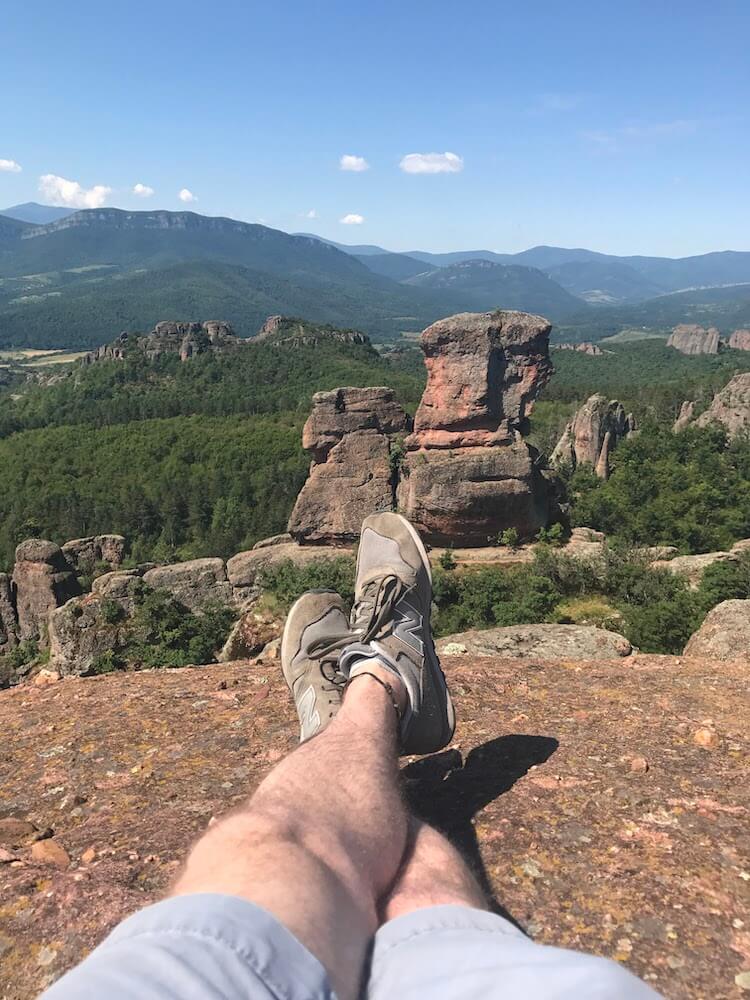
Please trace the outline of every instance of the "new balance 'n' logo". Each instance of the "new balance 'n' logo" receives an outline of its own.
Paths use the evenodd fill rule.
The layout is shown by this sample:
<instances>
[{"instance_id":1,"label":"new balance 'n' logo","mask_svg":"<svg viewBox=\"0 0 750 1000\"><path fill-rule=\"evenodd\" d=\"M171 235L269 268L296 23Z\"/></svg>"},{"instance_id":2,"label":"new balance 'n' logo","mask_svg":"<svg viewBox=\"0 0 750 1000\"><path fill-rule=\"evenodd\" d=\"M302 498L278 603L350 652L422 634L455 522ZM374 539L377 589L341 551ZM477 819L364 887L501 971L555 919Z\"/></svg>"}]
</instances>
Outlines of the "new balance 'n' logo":
<instances>
[{"instance_id":1,"label":"new balance 'n' logo","mask_svg":"<svg viewBox=\"0 0 750 1000\"><path fill-rule=\"evenodd\" d=\"M422 639L423 625L423 615L405 599L401 599L395 611L398 618L394 626L393 633L408 647L415 651L418 655L422 656L424 652L424 644Z\"/></svg>"},{"instance_id":2,"label":"new balance 'n' logo","mask_svg":"<svg viewBox=\"0 0 750 1000\"><path fill-rule=\"evenodd\" d=\"M301 723L301 735L302 739L308 738L315 733L320 726L320 716L316 708L316 698L314 689L311 684L304 692L300 698L298 704L298 711Z\"/></svg>"}]
</instances>

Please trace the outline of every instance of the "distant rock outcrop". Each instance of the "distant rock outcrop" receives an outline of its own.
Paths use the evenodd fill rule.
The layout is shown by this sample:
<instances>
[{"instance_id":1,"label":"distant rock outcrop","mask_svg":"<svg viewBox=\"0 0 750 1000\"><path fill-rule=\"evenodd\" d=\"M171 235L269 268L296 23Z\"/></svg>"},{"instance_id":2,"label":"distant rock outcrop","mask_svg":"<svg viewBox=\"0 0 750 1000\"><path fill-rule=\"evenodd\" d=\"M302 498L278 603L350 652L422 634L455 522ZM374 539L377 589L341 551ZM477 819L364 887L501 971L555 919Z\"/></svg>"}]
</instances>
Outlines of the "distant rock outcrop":
<instances>
[{"instance_id":1,"label":"distant rock outcrop","mask_svg":"<svg viewBox=\"0 0 750 1000\"><path fill-rule=\"evenodd\" d=\"M583 342L579 343L565 343L552 345L553 350L560 350L573 351L593 356L598 356L604 353L600 346L594 343L588 342Z\"/></svg>"},{"instance_id":2,"label":"distant rock outcrop","mask_svg":"<svg viewBox=\"0 0 750 1000\"><path fill-rule=\"evenodd\" d=\"M480 546L507 528L515 528L521 538L530 537L548 523L556 508L553 484L546 474L538 454L523 438L536 397L552 373L548 342L550 325L546 319L525 313L499 310L495 312L458 314L433 324L423 332L421 340L429 379L415 417L413 434L407 440L397 493L398 508L416 525L428 542Z\"/></svg>"},{"instance_id":3,"label":"distant rock outcrop","mask_svg":"<svg viewBox=\"0 0 750 1000\"><path fill-rule=\"evenodd\" d=\"M151 333L145 334L123 332L114 342L102 346L84 356L81 363L87 365L100 361L123 360L127 354L142 353L150 361L164 354L178 354L181 361L186 361L197 355L211 351L220 351L235 347L240 341L230 324L221 321L187 322L164 321L157 324Z\"/></svg>"},{"instance_id":4,"label":"distant rock outcrop","mask_svg":"<svg viewBox=\"0 0 750 1000\"><path fill-rule=\"evenodd\" d=\"M684 651L684 656L705 657L713 661L750 660L750 600L727 600L710 610L699 630L692 635Z\"/></svg>"},{"instance_id":5,"label":"distant rock outcrop","mask_svg":"<svg viewBox=\"0 0 750 1000\"><path fill-rule=\"evenodd\" d=\"M81 592L77 579L59 546L49 540L31 539L20 544L16 549L13 582L19 639L42 639L50 612Z\"/></svg>"},{"instance_id":6,"label":"distant rock outcrop","mask_svg":"<svg viewBox=\"0 0 750 1000\"><path fill-rule=\"evenodd\" d=\"M569 467L574 469L581 464L589 464L600 478L607 479L610 471L609 462L611 451L637 428L633 414L626 414L622 404L615 400L607 400L602 394L595 394L576 412L571 422L567 425L550 458L551 465L556 468Z\"/></svg>"},{"instance_id":7,"label":"distant rock outcrop","mask_svg":"<svg viewBox=\"0 0 750 1000\"><path fill-rule=\"evenodd\" d=\"M385 387L363 388L348 387L314 394L312 412L303 429L303 445L313 456L309 477L298 497L289 521L288 531L297 541L319 543L349 541L357 538L363 518L374 511L394 509L395 495L396 436L408 431L411 426L410 418L396 401L393 390Z\"/></svg>"},{"instance_id":8,"label":"distant rock outcrop","mask_svg":"<svg viewBox=\"0 0 750 1000\"><path fill-rule=\"evenodd\" d=\"M274 314L267 319L254 339L255 342L266 341L271 343L295 346L317 346L326 342L331 342L369 345L370 341L368 335L353 329L340 329L328 324L317 324L306 320Z\"/></svg>"},{"instance_id":9,"label":"distant rock outcrop","mask_svg":"<svg viewBox=\"0 0 750 1000\"><path fill-rule=\"evenodd\" d=\"M750 373L743 373L734 376L726 386L716 394L709 408L696 419L695 424L699 427L705 427L714 422L722 424L726 429L730 438L750 430Z\"/></svg>"},{"instance_id":10,"label":"distant rock outcrop","mask_svg":"<svg viewBox=\"0 0 750 1000\"><path fill-rule=\"evenodd\" d=\"M695 324L679 324L673 328L672 333L667 341L667 346L673 347L685 355L711 354L718 354L720 347L720 333L715 327L705 328Z\"/></svg>"},{"instance_id":11,"label":"distant rock outcrop","mask_svg":"<svg viewBox=\"0 0 750 1000\"><path fill-rule=\"evenodd\" d=\"M686 428L692 421L694 410L696 405L694 401L684 401L681 406L680 412L673 425L673 432L678 433Z\"/></svg>"},{"instance_id":12,"label":"distant rock outcrop","mask_svg":"<svg viewBox=\"0 0 750 1000\"><path fill-rule=\"evenodd\" d=\"M730 336L728 343L729 348L744 351L750 351L750 329L736 329Z\"/></svg>"}]
</instances>

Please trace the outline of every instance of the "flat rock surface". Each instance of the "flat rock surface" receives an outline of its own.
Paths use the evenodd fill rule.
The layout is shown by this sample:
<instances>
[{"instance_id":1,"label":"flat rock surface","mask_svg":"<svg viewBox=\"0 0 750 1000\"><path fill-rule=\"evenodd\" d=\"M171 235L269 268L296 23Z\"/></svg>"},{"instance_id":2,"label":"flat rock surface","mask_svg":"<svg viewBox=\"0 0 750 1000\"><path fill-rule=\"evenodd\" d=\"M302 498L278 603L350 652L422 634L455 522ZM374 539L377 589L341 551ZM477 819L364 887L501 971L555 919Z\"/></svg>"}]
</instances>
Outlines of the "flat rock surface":
<instances>
[{"instance_id":1,"label":"flat rock surface","mask_svg":"<svg viewBox=\"0 0 750 1000\"><path fill-rule=\"evenodd\" d=\"M587 950L620 960L669 998L742 998L734 978L750 967L750 842L748 762L748 664L637 655L621 660L588 662L446 657L444 665L456 699L459 724L451 749L408 765L408 789L425 814L455 838L482 869L499 903L537 940ZM4 735L0 771L0 998L30 999L90 950L121 917L163 894L190 842L219 814L236 805L295 743L296 725L277 662L263 667L242 662L201 668L68 679L49 685L0 692L0 726ZM32 850L33 838L50 839L62 849Z\"/></svg>"},{"instance_id":2,"label":"flat rock surface","mask_svg":"<svg viewBox=\"0 0 750 1000\"><path fill-rule=\"evenodd\" d=\"M563 624L528 624L467 631L446 636L436 642L438 654L470 655L483 657L510 656L527 659L545 658L551 660L576 660L587 661L630 656L632 649L630 642L618 633L594 626Z\"/></svg>"}]
</instances>

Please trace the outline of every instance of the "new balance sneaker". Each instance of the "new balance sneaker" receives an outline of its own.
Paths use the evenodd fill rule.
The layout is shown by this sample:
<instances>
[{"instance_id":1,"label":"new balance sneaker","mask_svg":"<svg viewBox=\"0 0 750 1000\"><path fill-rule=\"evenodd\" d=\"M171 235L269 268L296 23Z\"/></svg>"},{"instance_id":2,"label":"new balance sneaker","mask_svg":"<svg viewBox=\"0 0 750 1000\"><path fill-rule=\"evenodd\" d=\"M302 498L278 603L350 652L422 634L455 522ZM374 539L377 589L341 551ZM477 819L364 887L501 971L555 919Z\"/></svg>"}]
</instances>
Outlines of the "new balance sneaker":
<instances>
[{"instance_id":1,"label":"new balance sneaker","mask_svg":"<svg viewBox=\"0 0 750 1000\"><path fill-rule=\"evenodd\" d=\"M374 656L389 670L401 679L408 693L408 703L401 722L401 754L429 754L441 749L451 740L455 726L454 710L434 645L430 624L432 593L431 570L424 546L416 530L403 516L393 513L381 513L368 516L362 525L356 572L355 601L351 617L351 628L358 638L342 650L338 668L349 678L357 675L359 663Z\"/></svg>"},{"instance_id":2,"label":"new balance sneaker","mask_svg":"<svg viewBox=\"0 0 750 1000\"><path fill-rule=\"evenodd\" d=\"M293 696L300 723L300 743L320 733L336 715L342 702L345 679L338 667L339 651L335 639L349 633L349 620L343 599L333 591L313 590L300 597L291 608L286 621L281 644L281 659L284 676Z\"/></svg>"}]
</instances>

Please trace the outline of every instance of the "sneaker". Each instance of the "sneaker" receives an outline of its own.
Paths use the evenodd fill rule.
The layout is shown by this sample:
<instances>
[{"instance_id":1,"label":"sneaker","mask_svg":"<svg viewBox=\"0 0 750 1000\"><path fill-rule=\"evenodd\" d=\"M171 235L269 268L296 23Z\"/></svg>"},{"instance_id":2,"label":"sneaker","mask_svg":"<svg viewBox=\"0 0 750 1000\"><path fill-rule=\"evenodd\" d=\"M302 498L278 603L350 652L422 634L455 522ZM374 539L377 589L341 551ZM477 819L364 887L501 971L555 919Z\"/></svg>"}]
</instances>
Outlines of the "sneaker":
<instances>
[{"instance_id":1,"label":"sneaker","mask_svg":"<svg viewBox=\"0 0 750 1000\"><path fill-rule=\"evenodd\" d=\"M331 649L331 640L349 632L349 621L344 601L337 593L327 590L312 590L301 596L291 608L286 620L281 645L281 659L284 676L293 696L300 723L300 743L308 740L326 728L338 712L343 696L345 680L338 667L339 651L335 641Z\"/></svg>"},{"instance_id":2,"label":"sneaker","mask_svg":"<svg viewBox=\"0 0 750 1000\"><path fill-rule=\"evenodd\" d=\"M416 530L403 516L393 513L379 513L367 517L363 523L358 553L354 605L351 617L351 630L358 638L342 650L339 668L348 679L358 674L358 663L373 656L404 682L409 697L401 723L401 754L429 754L441 749L451 740L455 726L454 710L434 645L430 624L432 593L431 570L424 546Z\"/></svg>"}]
</instances>

